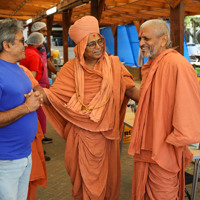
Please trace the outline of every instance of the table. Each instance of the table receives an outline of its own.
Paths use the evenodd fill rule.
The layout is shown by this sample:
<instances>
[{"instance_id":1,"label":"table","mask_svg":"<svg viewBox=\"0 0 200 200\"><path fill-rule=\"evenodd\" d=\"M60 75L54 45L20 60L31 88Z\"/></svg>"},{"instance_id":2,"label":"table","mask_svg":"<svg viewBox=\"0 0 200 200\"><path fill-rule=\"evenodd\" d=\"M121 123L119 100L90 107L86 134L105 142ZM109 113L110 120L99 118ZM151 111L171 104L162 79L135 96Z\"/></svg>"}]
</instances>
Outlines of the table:
<instances>
[{"instance_id":1,"label":"table","mask_svg":"<svg viewBox=\"0 0 200 200\"><path fill-rule=\"evenodd\" d=\"M198 149L190 149L191 153L193 154L193 158L195 161L193 176L192 190L191 199L191 200L195 200L196 196L197 185L198 181L199 170L200 162L200 150Z\"/></svg>"}]
</instances>

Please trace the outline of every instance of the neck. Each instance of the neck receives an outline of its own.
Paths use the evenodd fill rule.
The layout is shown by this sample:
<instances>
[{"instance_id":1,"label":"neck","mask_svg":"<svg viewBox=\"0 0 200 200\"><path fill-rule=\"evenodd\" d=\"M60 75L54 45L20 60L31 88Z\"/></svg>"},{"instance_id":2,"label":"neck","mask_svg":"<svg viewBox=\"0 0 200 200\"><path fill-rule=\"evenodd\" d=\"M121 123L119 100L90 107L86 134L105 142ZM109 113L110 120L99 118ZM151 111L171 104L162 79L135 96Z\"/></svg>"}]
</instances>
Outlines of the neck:
<instances>
[{"instance_id":1,"label":"neck","mask_svg":"<svg viewBox=\"0 0 200 200\"><path fill-rule=\"evenodd\" d=\"M160 49L160 50L157 54L150 58L153 60L159 56L162 52L166 50L165 46L164 48Z\"/></svg>"},{"instance_id":2,"label":"neck","mask_svg":"<svg viewBox=\"0 0 200 200\"><path fill-rule=\"evenodd\" d=\"M4 53L0 53L0 59L1 59L8 62L12 63L16 63L17 61L11 56L10 55L3 52Z\"/></svg>"},{"instance_id":3,"label":"neck","mask_svg":"<svg viewBox=\"0 0 200 200\"><path fill-rule=\"evenodd\" d=\"M94 69L94 67L98 60L92 60L85 58L85 63L89 68Z\"/></svg>"}]
</instances>

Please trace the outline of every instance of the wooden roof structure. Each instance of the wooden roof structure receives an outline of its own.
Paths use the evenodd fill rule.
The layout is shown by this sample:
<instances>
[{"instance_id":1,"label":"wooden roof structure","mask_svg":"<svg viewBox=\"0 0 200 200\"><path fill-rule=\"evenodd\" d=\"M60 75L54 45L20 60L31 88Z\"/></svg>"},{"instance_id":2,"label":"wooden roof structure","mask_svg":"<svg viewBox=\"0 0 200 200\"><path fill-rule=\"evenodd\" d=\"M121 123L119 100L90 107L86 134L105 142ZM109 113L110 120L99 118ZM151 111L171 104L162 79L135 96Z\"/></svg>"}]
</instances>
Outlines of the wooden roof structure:
<instances>
[{"instance_id":1,"label":"wooden roof structure","mask_svg":"<svg viewBox=\"0 0 200 200\"><path fill-rule=\"evenodd\" d=\"M145 20L155 18L163 18L165 19L170 17L170 6L174 7L182 1L180 0L99 0L100 9L98 14L99 18L100 26L117 25L133 23L137 21ZM32 0L1 0L0 7L0 18L15 18L26 21L31 18L36 21L46 18L47 16L45 11L55 6L57 7L57 13L54 14L54 18L53 22L56 23L62 24L62 12L67 9L72 9L71 23L73 23L80 18L85 15L91 15L91 2L97 0ZM184 16L192 15L196 15L200 13L200 0L184 0Z\"/></svg>"},{"instance_id":2,"label":"wooden roof structure","mask_svg":"<svg viewBox=\"0 0 200 200\"><path fill-rule=\"evenodd\" d=\"M50 37L53 23L60 23L63 27L63 33L64 61L68 60L68 42L67 36L69 27L77 20L86 15L90 15L94 16L98 19L100 26L111 26L116 42L117 34L116 30L117 25L121 25L134 23L138 31L140 24L149 19L156 18L170 19L171 38L173 46L177 47L178 51L183 54L184 46L184 17L190 15L196 15L200 13L200 0L1 0L0 7L0 18L15 18L25 21L31 18L34 21L42 21L46 20L48 33L47 34L47 44L50 49ZM57 10L55 14L49 15L45 14L47 10L56 6ZM31 24L29 24L29 31L31 27Z\"/></svg>"}]
</instances>

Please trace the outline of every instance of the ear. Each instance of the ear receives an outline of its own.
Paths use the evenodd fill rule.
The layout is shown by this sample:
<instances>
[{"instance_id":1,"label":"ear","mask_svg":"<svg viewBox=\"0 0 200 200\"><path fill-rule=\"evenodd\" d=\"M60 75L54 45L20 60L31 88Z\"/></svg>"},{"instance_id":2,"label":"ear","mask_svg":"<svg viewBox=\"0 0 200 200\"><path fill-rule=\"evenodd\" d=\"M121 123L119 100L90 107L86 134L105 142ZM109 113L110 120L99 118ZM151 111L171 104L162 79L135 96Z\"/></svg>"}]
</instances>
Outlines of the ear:
<instances>
[{"instance_id":1,"label":"ear","mask_svg":"<svg viewBox=\"0 0 200 200\"><path fill-rule=\"evenodd\" d=\"M161 46L164 47L165 47L168 40L168 35L166 34L165 33L162 37L162 39Z\"/></svg>"},{"instance_id":2,"label":"ear","mask_svg":"<svg viewBox=\"0 0 200 200\"><path fill-rule=\"evenodd\" d=\"M2 45L4 50L7 51L11 50L10 49L10 45L12 45L7 41L3 41Z\"/></svg>"}]
</instances>

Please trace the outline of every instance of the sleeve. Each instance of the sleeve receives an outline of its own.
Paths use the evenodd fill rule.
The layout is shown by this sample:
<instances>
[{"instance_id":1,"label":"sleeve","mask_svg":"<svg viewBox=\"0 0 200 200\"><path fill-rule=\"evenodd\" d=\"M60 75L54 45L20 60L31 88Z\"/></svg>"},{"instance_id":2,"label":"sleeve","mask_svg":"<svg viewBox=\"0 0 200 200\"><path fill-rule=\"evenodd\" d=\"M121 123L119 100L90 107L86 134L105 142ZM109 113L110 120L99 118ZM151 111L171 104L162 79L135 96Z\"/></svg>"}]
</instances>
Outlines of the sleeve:
<instances>
[{"instance_id":1,"label":"sleeve","mask_svg":"<svg viewBox=\"0 0 200 200\"><path fill-rule=\"evenodd\" d=\"M191 144L200 142L200 125L199 121L200 117L200 86L197 79L197 76L192 66L188 63L180 62L177 74L176 85L175 101L173 113L173 122L172 120L173 129L170 135L166 138L166 142L176 146L183 146Z\"/></svg>"},{"instance_id":2,"label":"sleeve","mask_svg":"<svg viewBox=\"0 0 200 200\"><path fill-rule=\"evenodd\" d=\"M133 76L131 74L127 69L120 61L118 56L110 56L111 59L113 64L115 67L118 66L119 66L118 69L121 70L121 75L122 85L125 85L125 90L132 88L134 85L135 87L135 84L133 80Z\"/></svg>"},{"instance_id":3,"label":"sleeve","mask_svg":"<svg viewBox=\"0 0 200 200\"><path fill-rule=\"evenodd\" d=\"M133 76L131 74L124 65L120 62L121 66L122 74L122 80L125 84L126 86L126 90L131 88L135 86L135 84L133 80Z\"/></svg>"}]
</instances>

